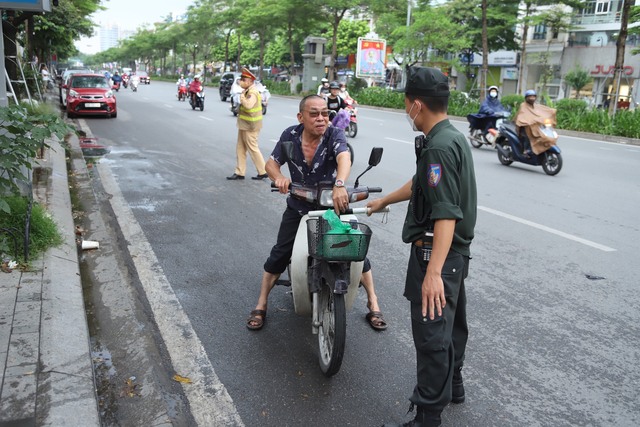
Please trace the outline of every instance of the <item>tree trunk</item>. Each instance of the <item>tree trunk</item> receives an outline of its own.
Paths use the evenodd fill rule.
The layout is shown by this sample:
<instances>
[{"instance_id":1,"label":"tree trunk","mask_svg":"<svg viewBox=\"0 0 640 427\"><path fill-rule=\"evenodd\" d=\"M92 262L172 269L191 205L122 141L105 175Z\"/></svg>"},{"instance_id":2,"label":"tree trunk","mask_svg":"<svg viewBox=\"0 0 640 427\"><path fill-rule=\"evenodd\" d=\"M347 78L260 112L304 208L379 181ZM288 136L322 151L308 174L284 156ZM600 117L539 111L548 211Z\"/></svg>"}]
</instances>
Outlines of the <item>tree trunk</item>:
<instances>
[{"instance_id":1,"label":"tree trunk","mask_svg":"<svg viewBox=\"0 0 640 427\"><path fill-rule=\"evenodd\" d=\"M231 30L228 30L230 31L226 34L225 41L225 51L224 68L226 68L221 71L226 71L227 63L228 65L229 59L229 45L231 33Z\"/></svg>"},{"instance_id":2,"label":"tree trunk","mask_svg":"<svg viewBox=\"0 0 640 427\"><path fill-rule=\"evenodd\" d=\"M335 60L337 53L337 36L338 28L341 18L336 14L334 17L333 27L332 44L332 50L330 59L329 76L329 80L331 81L335 80L336 73L335 66Z\"/></svg>"},{"instance_id":3,"label":"tree trunk","mask_svg":"<svg viewBox=\"0 0 640 427\"><path fill-rule=\"evenodd\" d=\"M263 34L260 38L259 62L259 66L258 75L257 74L258 80L262 80L262 74L264 66L264 57L265 45L264 36Z\"/></svg>"},{"instance_id":4,"label":"tree trunk","mask_svg":"<svg viewBox=\"0 0 640 427\"><path fill-rule=\"evenodd\" d=\"M290 76L296 75L295 64L295 53L293 41L293 31L292 24L290 21L288 24L288 37L290 52L290 61L291 67L290 72Z\"/></svg>"},{"instance_id":5,"label":"tree trunk","mask_svg":"<svg viewBox=\"0 0 640 427\"><path fill-rule=\"evenodd\" d=\"M522 42L521 55L518 73L518 77L517 92L523 94L525 90L523 90L523 75L526 64L526 45L528 34L529 25L528 24L528 18L531 12L532 3L527 2L525 5L525 12L523 29Z\"/></svg>"},{"instance_id":6,"label":"tree trunk","mask_svg":"<svg viewBox=\"0 0 640 427\"><path fill-rule=\"evenodd\" d=\"M177 72L176 53L177 55L176 48L176 43L174 40L172 49L173 55L173 62L172 69L173 67L172 73L175 75Z\"/></svg>"},{"instance_id":7,"label":"tree trunk","mask_svg":"<svg viewBox=\"0 0 640 427\"><path fill-rule=\"evenodd\" d=\"M488 46L487 23L487 0L482 0L482 44L482 53L483 57L482 64L482 69L480 75L480 92L479 96L481 101L485 99L486 95L487 82L488 68L488 59L489 51Z\"/></svg>"},{"instance_id":8,"label":"tree trunk","mask_svg":"<svg viewBox=\"0 0 640 427\"><path fill-rule=\"evenodd\" d=\"M613 81L613 93L615 97L610 101L609 110L609 115L614 115L617 107L618 98L620 87L620 82L622 75L624 64L624 60L625 48L628 31L628 24L630 9L633 0L623 0L623 3L621 19L621 26L618 38L616 42L616 50L615 71Z\"/></svg>"},{"instance_id":9,"label":"tree trunk","mask_svg":"<svg viewBox=\"0 0 640 427\"><path fill-rule=\"evenodd\" d=\"M241 44L240 35L238 32L237 37L237 50L236 67L236 71L240 71L241 63L241 58L240 60L241 54Z\"/></svg>"}]
</instances>

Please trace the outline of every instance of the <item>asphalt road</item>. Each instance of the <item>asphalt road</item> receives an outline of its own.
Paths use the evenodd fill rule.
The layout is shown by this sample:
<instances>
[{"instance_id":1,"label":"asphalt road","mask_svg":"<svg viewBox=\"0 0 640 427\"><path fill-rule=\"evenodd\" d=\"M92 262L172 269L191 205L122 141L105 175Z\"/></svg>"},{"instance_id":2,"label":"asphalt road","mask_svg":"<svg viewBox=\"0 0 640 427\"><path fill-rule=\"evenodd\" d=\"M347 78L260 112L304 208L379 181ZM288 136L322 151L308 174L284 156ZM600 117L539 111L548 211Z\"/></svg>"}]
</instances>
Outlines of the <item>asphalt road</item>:
<instances>
[{"instance_id":1,"label":"asphalt road","mask_svg":"<svg viewBox=\"0 0 640 427\"><path fill-rule=\"evenodd\" d=\"M308 319L296 316L287 288L278 287L271 293L267 325L259 333L247 331L245 321L257 298L262 266L274 241L285 198L269 191L268 181L227 181L235 166L235 119L212 87L208 90L204 112L193 111L187 103L177 101L172 83L153 82L150 86L141 85L137 93L121 90L118 94L118 119L84 119L93 134L112 151L97 167L125 235L134 228L122 249L144 254L145 261L136 264L148 296L160 289L177 297L153 313L160 328L178 326L172 333L162 334L168 349L176 348L172 363L202 371L223 401L215 409L224 412L228 424L279 426L375 426L387 421L407 421L408 398L414 385L415 359L406 300L402 296L408 249L399 239L407 205L394 205L386 223L379 216L364 219L374 230L370 251L380 304L391 327L379 334L365 324L366 298L363 289L348 316L347 347L341 372L329 380L322 375L317 364L317 343ZM640 233L640 147L563 136L559 141L564 159L564 169L555 177L546 176L540 167L500 165L494 149L473 149L478 187L479 215L467 288L470 335L464 372L467 401L443 411L444 426L634 426L640 424L640 326L639 266L637 256ZM361 178L361 183L392 191L410 179L414 169L413 134L402 113L359 108L359 134L351 142L357 154L350 182L364 169L372 146L381 146L385 150L381 164ZM296 123L297 100L273 96L260 138L261 149L266 159L284 127ZM205 418L212 405L184 387L196 420ZM247 175L256 174L249 159ZM464 133L465 123L453 123ZM185 336L193 346L183 347Z\"/></svg>"}]
</instances>

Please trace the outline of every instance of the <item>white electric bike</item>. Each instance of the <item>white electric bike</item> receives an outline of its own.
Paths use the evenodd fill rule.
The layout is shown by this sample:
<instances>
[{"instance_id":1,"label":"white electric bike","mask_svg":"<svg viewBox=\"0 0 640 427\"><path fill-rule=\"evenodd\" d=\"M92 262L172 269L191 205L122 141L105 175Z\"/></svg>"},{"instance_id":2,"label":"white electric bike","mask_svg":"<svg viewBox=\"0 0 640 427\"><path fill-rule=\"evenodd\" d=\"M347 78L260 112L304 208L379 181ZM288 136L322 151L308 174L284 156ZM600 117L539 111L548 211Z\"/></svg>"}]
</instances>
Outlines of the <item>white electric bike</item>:
<instances>
[{"instance_id":1,"label":"white electric bike","mask_svg":"<svg viewBox=\"0 0 640 427\"><path fill-rule=\"evenodd\" d=\"M354 208L339 217L342 222L349 225L355 232L337 233L329 228L329 223L322 217L327 210L333 210L332 190L333 183L321 184L317 186L306 186L292 183L288 191L292 197L316 204L321 210L311 211L301 219L295 239L291 261L288 268L289 280L279 280L277 284L291 287L296 315L312 317L312 333L318 335L320 369L327 377L338 373L342 363L346 341L346 311L352 307L356 297L362 273L363 263L367 253L372 232L368 226L359 222L355 214L366 214L370 208ZM347 187L350 203L367 199L370 193L383 191L378 187L358 187L358 181L361 176L379 163L382 155L383 148L373 148L370 156L368 168L357 178L353 187Z\"/></svg>"}]
</instances>

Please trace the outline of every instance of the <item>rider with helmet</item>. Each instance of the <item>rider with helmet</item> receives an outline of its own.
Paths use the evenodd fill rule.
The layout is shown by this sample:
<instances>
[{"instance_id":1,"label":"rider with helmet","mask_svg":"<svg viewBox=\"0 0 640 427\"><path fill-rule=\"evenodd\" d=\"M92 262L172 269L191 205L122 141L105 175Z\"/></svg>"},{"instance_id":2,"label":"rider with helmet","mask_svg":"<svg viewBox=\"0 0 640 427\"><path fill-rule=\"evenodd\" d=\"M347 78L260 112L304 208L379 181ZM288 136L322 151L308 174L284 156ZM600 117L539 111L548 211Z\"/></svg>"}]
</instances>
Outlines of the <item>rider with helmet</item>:
<instances>
[{"instance_id":1,"label":"rider with helmet","mask_svg":"<svg viewBox=\"0 0 640 427\"><path fill-rule=\"evenodd\" d=\"M346 108L346 104L344 99L339 95L340 89L340 84L336 81L332 81L329 86L330 92L326 98L327 102L327 106L330 112L330 118L333 119L338 112L342 109Z\"/></svg>"},{"instance_id":2,"label":"rider with helmet","mask_svg":"<svg viewBox=\"0 0 640 427\"><path fill-rule=\"evenodd\" d=\"M191 103L195 103L196 99L195 98L197 93L201 91L202 89L202 84L200 81L200 76L201 75L197 74L194 76L194 80L190 83L189 88L189 92L191 99Z\"/></svg>"},{"instance_id":3,"label":"rider with helmet","mask_svg":"<svg viewBox=\"0 0 640 427\"><path fill-rule=\"evenodd\" d=\"M483 131L485 135L488 133L489 129L496 127L496 119L504 113L508 113L507 109L502 105L499 99L499 92L497 86L490 86L488 92L486 99L483 102L480 107L479 114L484 114L486 117L484 121L485 126Z\"/></svg>"},{"instance_id":4,"label":"rider with helmet","mask_svg":"<svg viewBox=\"0 0 640 427\"><path fill-rule=\"evenodd\" d=\"M329 86L329 81L326 77L321 79L321 83L319 86L317 91L317 95L321 96L326 99L330 92Z\"/></svg>"},{"instance_id":5,"label":"rider with helmet","mask_svg":"<svg viewBox=\"0 0 640 427\"><path fill-rule=\"evenodd\" d=\"M515 124L518 128L518 135L523 147L523 153L527 156L545 151L549 146L554 145L558 135L549 136L539 130L547 125L556 126L556 110L552 108L536 103L537 97L536 91L530 89L525 92L525 102L522 103L514 119Z\"/></svg>"},{"instance_id":6,"label":"rider with helmet","mask_svg":"<svg viewBox=\"0 0 640 427\"><path fill-rule=\"evenodd\" d=\"M115 71L114 75L112 77L113 85L119 87L122 82L122 77L120 76L118 71Z\"/></svg>"},{"instance_id":7,"label":"rider with helmet","mask_svg":"<svg viewBox=\"0 0 640 427\"><path fill-rule=\"evenodd\" d=\"M178 88L178 93L177 95L180 100L180 91L183 90L184 92L182 93L186 93L186 89L188 85L188 83L184 76L184 74L181 74L180 77L177 82L176 85Z\"/></svg>"}]
</instances>

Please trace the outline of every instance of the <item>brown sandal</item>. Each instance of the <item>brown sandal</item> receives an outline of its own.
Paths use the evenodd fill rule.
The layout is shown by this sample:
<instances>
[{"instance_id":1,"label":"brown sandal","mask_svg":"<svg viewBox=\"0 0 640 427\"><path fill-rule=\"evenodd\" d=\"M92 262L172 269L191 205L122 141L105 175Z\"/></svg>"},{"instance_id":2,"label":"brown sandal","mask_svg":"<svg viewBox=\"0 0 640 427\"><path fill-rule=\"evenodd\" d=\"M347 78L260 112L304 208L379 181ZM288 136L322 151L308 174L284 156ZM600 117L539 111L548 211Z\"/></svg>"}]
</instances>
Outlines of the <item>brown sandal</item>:
<instances>
[{"instance_id":1,"label":"brown sandal","mask_svg":"<svg viewBox=\"0 0 640 427\"><path fill-rule=\"evenodd\" d=\"M254 310L250 312L250 316L247 321L247 328L251 330L259 330L263 327L266 320L266 310Z\"/></svg>"},{"instance_id":2,"label":"brown sandal","mask_svg":"<svg viewBox=\"0 0 640 427\"><path fill-rule=\"evenodd\" d=\"M369 323L371 327L375 330L379 331L386 330L388 326L383 316L382 312L376 311L371 311L366 315L366 319Z\"/></svg>"}]
</instances>

